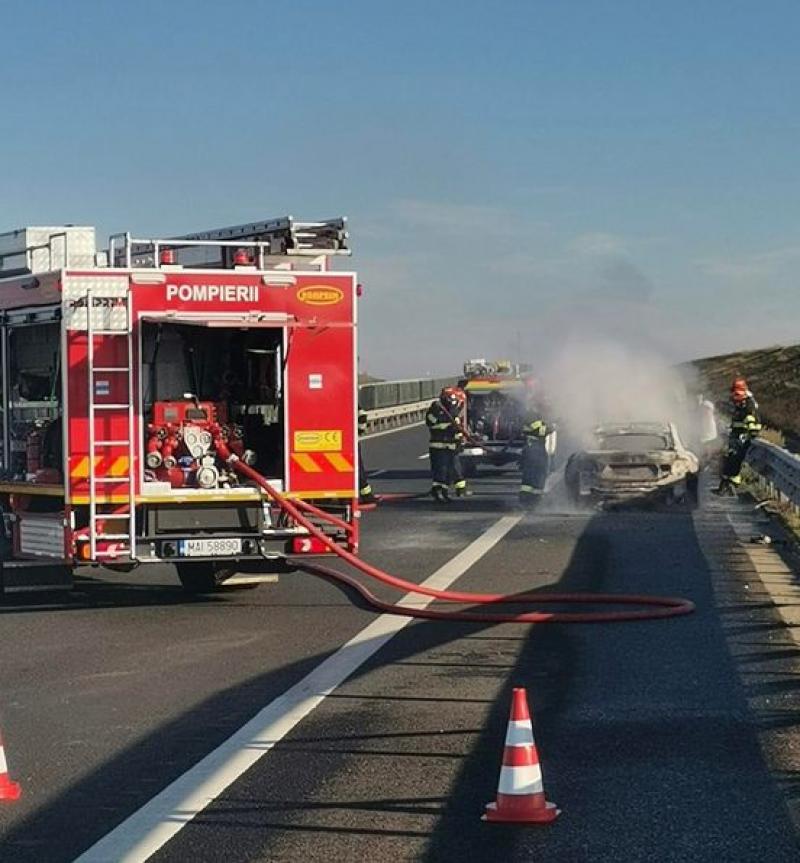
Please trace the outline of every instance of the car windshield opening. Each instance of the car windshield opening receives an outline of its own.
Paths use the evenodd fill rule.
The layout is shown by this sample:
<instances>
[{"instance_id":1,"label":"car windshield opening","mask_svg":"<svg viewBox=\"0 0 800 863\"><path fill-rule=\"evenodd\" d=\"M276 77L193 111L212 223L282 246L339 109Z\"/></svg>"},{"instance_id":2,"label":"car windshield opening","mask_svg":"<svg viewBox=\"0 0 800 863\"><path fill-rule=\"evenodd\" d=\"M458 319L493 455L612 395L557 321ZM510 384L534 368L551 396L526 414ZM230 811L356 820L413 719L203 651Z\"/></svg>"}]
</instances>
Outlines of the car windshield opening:
<instances>
[{"instance_id":1,"label":"car windshield opening","mask_svg":"<svg viewBox=\"0 0 800 863\"><path fill-rule=\"evenodd\" d=\"M603 450L610 450L630 452L646 452L656 450L670 449L669 442L665 436L657 434L637 433L619 433L598 436L599 447Z\"/></svg>"}]
</instances>

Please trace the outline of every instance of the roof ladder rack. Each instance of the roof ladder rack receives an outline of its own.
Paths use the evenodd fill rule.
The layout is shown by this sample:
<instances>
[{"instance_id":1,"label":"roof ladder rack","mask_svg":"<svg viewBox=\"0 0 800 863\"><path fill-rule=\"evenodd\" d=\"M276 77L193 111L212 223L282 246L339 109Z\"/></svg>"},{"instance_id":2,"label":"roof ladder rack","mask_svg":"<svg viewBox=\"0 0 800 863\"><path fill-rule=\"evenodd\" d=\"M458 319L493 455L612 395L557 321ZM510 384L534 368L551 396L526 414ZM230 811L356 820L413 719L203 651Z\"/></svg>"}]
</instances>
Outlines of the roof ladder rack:
<instances>
[{"instance_id":1,"label":"roof ladder rack","mask_svg":"<svg viewBox=\"0 0 800 863\"><path fill-rule=\"evenodd\" d=\"M254 263L263 264L264 258L301 256L314 257L349 254L347 219L343 217L317 221L299 221L290 216L214 229L160 239L136 239L127 234L112 235L109 245L109 261L113 266L150 268L160 264L160 253L167 250L173 252L172 263L184 266L195 266L213 268L229 268L233 266L235 252L240 248L253 249Z\"/></svg>"}]
</instances>

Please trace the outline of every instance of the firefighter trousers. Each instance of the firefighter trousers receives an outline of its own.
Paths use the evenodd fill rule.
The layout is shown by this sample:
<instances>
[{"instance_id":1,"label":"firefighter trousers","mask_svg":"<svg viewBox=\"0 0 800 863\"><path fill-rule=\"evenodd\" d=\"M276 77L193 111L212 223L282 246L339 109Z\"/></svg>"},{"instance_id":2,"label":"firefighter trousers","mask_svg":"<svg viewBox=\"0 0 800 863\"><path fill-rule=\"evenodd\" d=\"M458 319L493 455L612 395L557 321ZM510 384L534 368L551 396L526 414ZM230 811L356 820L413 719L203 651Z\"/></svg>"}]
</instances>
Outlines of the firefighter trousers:
<instances>
[{"instance_id":1,"label":"firefighter trousers","mask_svg":"<svg viewBox=\"0 0 800 863\"><path fill-rule=\"evenodd\" d=\"M544 492L549 466L549 456L546 449L544 440L532 440L527 442L522 451L521 464L522 477L520 490L521 494L540 494Z\"/></svg>"},{"instance_id":2,"label":"firefighter trousers","mask_svg":"<svg viewBox=\"0 0 800 863\"><path fill-rule=\"evenodd\" d=\"M723 460L722 472L722 479L731 483L737 486L741 481L740 473L741 468L751 444L751 440L748 436L743 438L734 436L729 439L727 450Z\"/></svg>"},{"instance_id":3,"label":"firefighter trousers","mask_svg":"<svg viewBox=\"0 0 800 863\"><path fill-rule=\"evenodd\" d=\"M436 448L431 447L429 451L433 488L447 488L452 484L457 491L466 487L459 455L456 449Z\"/></svg>"},{"instance_id":4,"label":"firefighter trousers","mask_svg":"<svg viewBox=\"0 0 800 863\"><path fill-rule=\"evenodd\" d=\"M374 494L365 469L363 459L361 445L359 441L358 448L358 462L359 484L359 495L361 502L371 502L374 498Z\"/></svg>"}]
</instances>

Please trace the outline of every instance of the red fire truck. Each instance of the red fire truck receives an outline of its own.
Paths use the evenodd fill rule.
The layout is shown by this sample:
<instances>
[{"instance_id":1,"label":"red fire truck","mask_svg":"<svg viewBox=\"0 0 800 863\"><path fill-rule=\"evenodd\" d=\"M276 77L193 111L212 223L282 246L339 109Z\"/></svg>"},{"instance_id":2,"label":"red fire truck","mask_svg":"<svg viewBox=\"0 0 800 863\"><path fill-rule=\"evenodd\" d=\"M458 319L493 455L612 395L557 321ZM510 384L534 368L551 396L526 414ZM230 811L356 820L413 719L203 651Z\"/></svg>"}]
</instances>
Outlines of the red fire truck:
<instances>
[{"instance_id":1,"label":"red fire truck","mask_svg":"<svg viewBox=\"0 0 800 863\"><path fill-rule=\"evenodd\" d=\"M333 272L332 258L349 254L346 219L302 223L288 217L164 239L134 239L129 233L111 236L107 250L97 252L93 227L31 227L0 235L0 466L0 570L4 592L70 586L77 565L130 569L147 564L172 563L186 589L206 591L220 585L262 580L284 566L286 553L318 552L321 543L282 514L258 487L241 479L221 453L232 453L258 470L277 490L335 517L319 521L338 542L353 551L358 545L357 463L356 278L353 272Z\"/></svg>"}]
</instances>

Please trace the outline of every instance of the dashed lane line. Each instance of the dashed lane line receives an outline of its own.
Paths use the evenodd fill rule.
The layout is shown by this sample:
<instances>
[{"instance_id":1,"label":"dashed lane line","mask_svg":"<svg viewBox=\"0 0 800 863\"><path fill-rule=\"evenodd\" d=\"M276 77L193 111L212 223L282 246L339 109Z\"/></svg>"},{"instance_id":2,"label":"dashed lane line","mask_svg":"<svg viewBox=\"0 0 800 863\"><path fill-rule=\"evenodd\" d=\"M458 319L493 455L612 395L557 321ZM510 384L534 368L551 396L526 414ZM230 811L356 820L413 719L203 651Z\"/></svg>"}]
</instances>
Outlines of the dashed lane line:
<instances>
[{"instance_id":1,"label":"dashed lane line","mask_svg":"<svg viewBox=\"0 0 800 863\"><path fill-rule=\"evenodd\" d=\"M136 863L147 860L260 759L356 670L408 624L412 619L383 613L303 679L269 704L224 742L76 859L75 863ZM427 587L446 589L488 552L520 522L521 515L503 516L452 559L422 583ZM400 604L423 607L433 600L408 592Z\"/></svg>"}]
</instances>

